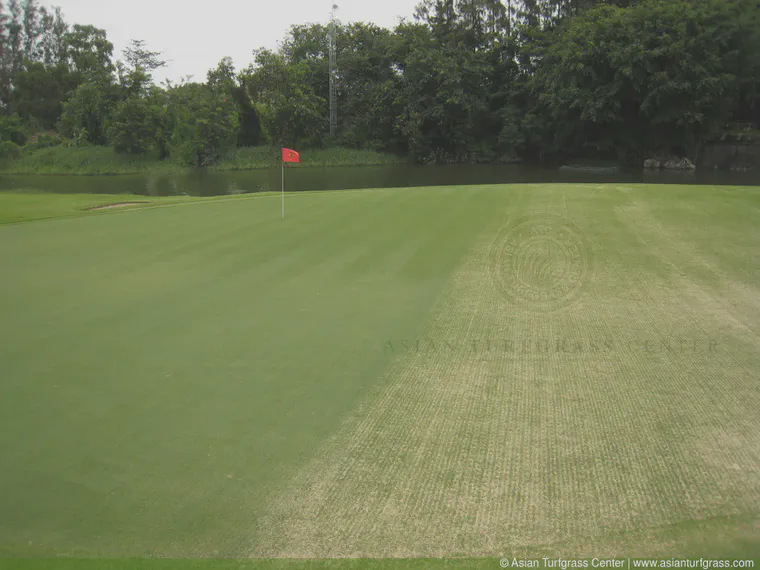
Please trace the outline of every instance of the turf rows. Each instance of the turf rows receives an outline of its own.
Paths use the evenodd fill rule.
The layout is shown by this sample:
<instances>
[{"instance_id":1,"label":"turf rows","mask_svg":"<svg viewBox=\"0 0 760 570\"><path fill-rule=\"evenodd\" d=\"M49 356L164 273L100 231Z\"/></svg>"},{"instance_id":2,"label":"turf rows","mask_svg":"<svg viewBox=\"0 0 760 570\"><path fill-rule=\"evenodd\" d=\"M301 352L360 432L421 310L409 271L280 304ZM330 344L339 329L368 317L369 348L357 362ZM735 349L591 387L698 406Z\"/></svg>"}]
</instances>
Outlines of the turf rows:
<instances>
[{"instance_id":1,"label":"turf rows","mask_svg":"<svg viewBox=\"0 0 760 570\"><path fill-rule=\"evenodd\" d=\"M598 274L579 305L548 315L509 303L491 280L488 266L495 230L487 230L453 279L449 293L440 301L423 339L434 349L403 352L389 371L390 382L363 406L271 503L268 516L262 519L251 555L299 557L497 556L521 547L572 545L572 554L600 555L609 535L646 531L679 522L760 513L760 436L756 382L757 343L718 300L725 292L708 290L657 246L665 238L656 226L642 224L631 197L607 228L612 243L630 245L609 250L597 239ZM592 223L562 197L546 194L528 205L564 213L586 228ZM507 350L500 340L526 341L530 350ZM669 546L652 541L651 552Z\"/></svg>"}]
</instances>

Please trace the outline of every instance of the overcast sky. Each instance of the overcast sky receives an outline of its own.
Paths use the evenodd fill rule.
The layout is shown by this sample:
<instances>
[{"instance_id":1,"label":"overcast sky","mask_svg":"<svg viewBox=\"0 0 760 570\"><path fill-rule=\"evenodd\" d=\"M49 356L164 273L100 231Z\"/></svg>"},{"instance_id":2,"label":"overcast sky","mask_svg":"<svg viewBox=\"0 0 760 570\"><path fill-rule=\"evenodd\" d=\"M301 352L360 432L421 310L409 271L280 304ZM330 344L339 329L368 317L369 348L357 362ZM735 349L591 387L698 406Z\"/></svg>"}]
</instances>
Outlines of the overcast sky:
<instances>
[{"instance_id":1,"label":"overcast sky","mask_svg":"<svg viewBox=\"0 0 760 570\"><path fill-rule=\"evenodd\" d=\"M292 24L328 21L333 0L133 0L125 1L103 0L42 0L41 4L48 6L60 6L68 23L91 24L106 30L115 47L114 59L121 58L121 52L132 38L146 40L148 49L162 51L170 63L156 74L157 81L166 78L176 80L187 75L193 75L195 80L204 81L208 69L215 66L223 56L233 57L236 68L240 69L252 62L252 49L259 47L275 48ZM411 19L417 0L335 0L339 8L337 15L342 22L369 21L385 27L394 27L400 16Z\"/></svg>"}]
</instances>

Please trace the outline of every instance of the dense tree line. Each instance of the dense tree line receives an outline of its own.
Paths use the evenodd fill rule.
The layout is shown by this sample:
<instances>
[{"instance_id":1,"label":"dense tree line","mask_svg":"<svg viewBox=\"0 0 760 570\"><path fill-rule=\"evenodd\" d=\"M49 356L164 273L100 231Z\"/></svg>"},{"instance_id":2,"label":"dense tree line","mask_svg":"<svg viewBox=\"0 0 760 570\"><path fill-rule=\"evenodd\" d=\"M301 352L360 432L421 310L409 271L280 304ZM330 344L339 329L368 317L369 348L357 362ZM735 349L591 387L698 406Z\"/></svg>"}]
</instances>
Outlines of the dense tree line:
<instances>
[{"instance_id":1,"label":"dense tree line","mask_svg":"<svg viewBox=\"0 0 760 570\"><path fill-rule=\"evenodd\" d=\"M339 26L337 39L339 118L338 135L330 137L328 114L328 27L318 24L293 26L278 50L256 49L252 63L238 72L227 57L201 81L155 84L152 73L166 63L140 41L134 41L116 62L105 31L86 25L67 25L59 9L47 10L35 0L12 0L0 5L0 152L8 157L24 146L107 144L122 153L151 153L192 165L212 165L228 148L278 143L302 148L338 145L395 152L420 162L465 162L521 159L544 160L591 157L638 163L652 153L677 153L696 158L704 144L732 122L760 123L760 3L750 0L422 0L413 18L390 30L361 22Z\"/></svg>"}]
</instances>

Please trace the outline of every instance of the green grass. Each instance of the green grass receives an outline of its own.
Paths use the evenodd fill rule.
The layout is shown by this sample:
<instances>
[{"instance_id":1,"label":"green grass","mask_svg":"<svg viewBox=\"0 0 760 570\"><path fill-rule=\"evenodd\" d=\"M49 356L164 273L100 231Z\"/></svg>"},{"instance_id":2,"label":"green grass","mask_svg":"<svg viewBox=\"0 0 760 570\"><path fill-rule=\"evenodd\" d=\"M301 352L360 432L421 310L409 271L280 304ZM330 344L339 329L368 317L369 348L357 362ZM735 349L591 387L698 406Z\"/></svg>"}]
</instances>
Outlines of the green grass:
<instances>
[{"instance_id":1,"label":"green grass","mask_svg":"<svg viewBox=\"0 0 760 570\"><path fill-rule=\"evenodd\" d=\"M403 162L402 158L389 154L372 151L340 148L306 150L301 153L301 166L353 166L389 164ZM215 170L226 171L260 169L280 166L281 154L280 148L266 147L236 149L226 155L218 165L212 168Z\"/></svg>"},{"instance_id":2,"label":"green grass","mask_svg":"<svg viewBox=\"0 0 760 570\"><path fill-rule=\"evenodd\" d=\"M221 560L196 559L192 560L128 559L55 559L33 559L8 561L7 566L0 558L0 568L19 570L39 570L53 568L57 570L220 570L354 570L362 569L371 570L422 570L426 569L463 570L492 570L499 567L499 559L430 559L370 560L366 559L330 560L239 560L235 559Z\"/></svg>"},{"instance_id":3,"label":"green grass","mask_svg":"<svg viewBox=\"0 0 760 570\"><path fill-rule=\"evenodd\" d=\"M0 224L25 222L38 220L85 216L102 215L106 211L96 209L121 204L135 204L118 208L121 209L132 209L194 201L208 200L208 198L166 197L156 197L133 195L75 194L49 194L32 191L18 191L16 192L0 192Z\"/></svg>"},{"instance_id":4,"label":"green grass","mask_svg":"<svg viewBox=\"0 0 760 570\"><path fill-rule=\"evenodd\" d=\"M116 153L113 148L100 146L72 147L57 146L40 149L23 151L20 157L3 165L2 172L10 174L74 174L85 175L108 174L127 174L152 172L178 173L188 169L170 161L161 161L152 155L134 156Z\"/></svg>"},{"instance_id":5,"label":"green grass","mask_svg":"<svg viewBox=\"0 0 760 570\"><path fill-rule=\"evenodd\" d=\"M1 171L8 174L68 174L85 175L108 174L162 173L180 173L192 170L171 160L162 161L153 155L133 156L116 153L112 147L92 146L73 148L60 146L41 149L23 151L20 157L3 165ZM350 149L333 148L329 149L304 150L301 154L302 166L343 166L387 164L400 162L403 160L390 154ZM257 147L236 149L227 154L219 164L214 166L211 170L224 171L262 169L280 166L280 149L272 147Z\"/></svg>"},{"instance_id":6,"label":"green grass","mask_svg":"<svg viewBox=\"0 0 760 570\"><path fill-rule=\"evenodd\" d=\"M201 560L113 559L104 560L82 559L36 559L7 561L6 566L0 558L0 568L19 570L39 570L53 568L57 570L234 570L288 570L292 569L313 570L356 570L360 569L375 570L421 570L430 568L435 569L456 570L485 569L492 570L499 567L499 559L474 559L458 560L444 559L386 560L329 560L315 561L293 560L272 560L260 561L231 559L227 560Z\"/></svg>"},{"instance_id":7,"label":"green grass","mask_svg":"<svg viewBox=\"0 0 760 570\"><path fill-rule=\"evenodd\" d=\"M48 207L38 202L39 218L56 211L75 217L0 226L0 364L0 514L0 558L2 566L84 568L95 564L75 557L300 558L313 562L124 560L96 562L104 568L428 567L426 560L327 561L339 557L390 558L447 557L438 567L496 567L500 556L760 556L757 523L760 518L760 391L760 291L758 280L760 190L749 188L623 185L514 185L310 193L288 196L287 218L282 220L277 196L246 196L93 214L82 212L77 200ZM588 277L574 303L546 312L507 286L511 275L549 293L577 246L588 263ZM583 241L574 241L556 225L559 218L572 221ZM514 230L525 217L535 222L514 246ZM0 216L9 207L0 193Z\"/></svg>"}]
</instances>

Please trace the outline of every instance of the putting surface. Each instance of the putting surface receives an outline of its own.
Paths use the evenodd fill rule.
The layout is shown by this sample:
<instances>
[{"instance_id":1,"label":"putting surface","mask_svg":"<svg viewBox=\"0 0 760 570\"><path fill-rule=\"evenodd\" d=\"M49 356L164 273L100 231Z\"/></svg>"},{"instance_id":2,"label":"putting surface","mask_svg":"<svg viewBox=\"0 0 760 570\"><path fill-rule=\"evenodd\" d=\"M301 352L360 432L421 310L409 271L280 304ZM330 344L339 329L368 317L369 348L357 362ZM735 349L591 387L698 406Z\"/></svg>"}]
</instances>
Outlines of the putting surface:
<instances>
[{"instance_id":1,"label":"putting surface","mask_svg":"<svg viewBox=\"0 0 760 570\"><path fill-rule=\"evenodd\" d=\"M277 196L201 202L0 227L0 362L2 366L0 418L0 554L39 556L346 557L500 556L522 550L579 556L692 554L692 546L674 537L683 526L707 524L716 549L757 550L760 495L760 189L629 185L540 185L407 189L289 196L287 218L282 220Z\"/></svg>"}]
</instances>

